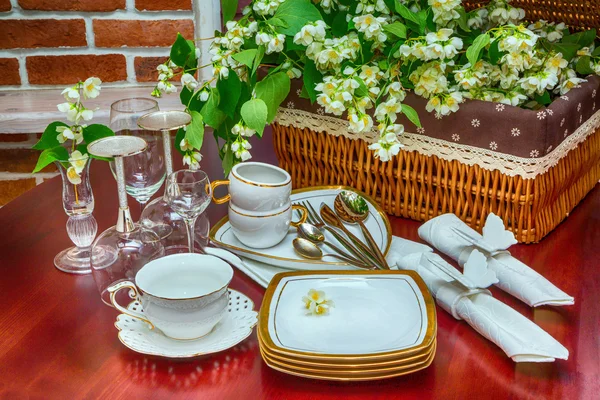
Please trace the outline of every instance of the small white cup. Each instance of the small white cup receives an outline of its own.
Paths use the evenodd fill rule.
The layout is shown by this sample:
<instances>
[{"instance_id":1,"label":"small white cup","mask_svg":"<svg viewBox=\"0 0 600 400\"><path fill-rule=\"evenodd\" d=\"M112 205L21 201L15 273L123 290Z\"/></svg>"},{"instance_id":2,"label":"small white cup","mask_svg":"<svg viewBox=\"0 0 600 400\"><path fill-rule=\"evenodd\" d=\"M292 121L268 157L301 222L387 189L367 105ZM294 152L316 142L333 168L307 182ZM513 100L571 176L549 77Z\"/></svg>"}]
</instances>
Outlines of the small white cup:
<instances>
[{"instance_id":1,"label":"small white cup","mask_svg":"<svg viewBox=\"0 0 600 400\"><path fill-rule=\"evenodd\" d=\"M300 224L305 222L308 214L306 208L300 205L292 205L289 203L283 207L272 211L265 212L249 211L243 210L231 203L229 205L229 219L234 235L245 245L252 248L266 248L274 246L281 242L287 234L290 226L296 227ZM301 210L302 216L298 222L292 221L292 210Z\"/></svg>"},{"instance_id":2,"label":"small white cup","mask_svg":"<svg viewBox=\"0 0 600 400\"><path fill-rule=\"evenodd\" d=\"M151 329L157 328L170 338L184 340L196 339L208 334L226 313L229 301L228 286L233 276L233 270L229 264L213 256L187 253L172 255L153 260L140 269L135 278L135 284L129 281L123 281L108 288L112 305L120 312L148 323ZM133 311L119 305L116 300L116 293L125 288L130 289L129 296L138 299L142 304L143 312Z\"/></svg>"},{"instance_id":3,"label":"small white cup","mask_svg":"<svg viewBox=\"0 0 600 400\"><path fill-rule=\"evenodd\" d=\"M229 201L241 209L249 211L270 211L278 209L285 206L290 202L291 190L291 176L284 170L269 164L254 162L246 162L235 165L230 172L228 180L223 180L213 181L211 185L213 193L213 201L217 204L222 204ZM228 185L229 194L221 198L215 198L214 193L216 188L222 185Z\"/></svg>"}]
</instances>

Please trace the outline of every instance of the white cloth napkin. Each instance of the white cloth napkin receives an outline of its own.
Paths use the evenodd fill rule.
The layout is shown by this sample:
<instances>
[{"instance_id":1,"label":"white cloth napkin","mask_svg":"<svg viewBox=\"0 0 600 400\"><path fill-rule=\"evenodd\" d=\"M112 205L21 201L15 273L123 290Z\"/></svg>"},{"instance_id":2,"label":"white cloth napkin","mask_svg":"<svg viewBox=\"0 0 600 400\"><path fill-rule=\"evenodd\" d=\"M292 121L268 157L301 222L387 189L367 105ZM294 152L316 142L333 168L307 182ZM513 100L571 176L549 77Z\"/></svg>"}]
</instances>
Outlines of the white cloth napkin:
<instances>
[{"instance_id":1,"label":"white cloth napkin","mask_svg":"<svg viewBox=\"0 0 600 400\"><path fill-rule=\"evenodd\" d=\"M561 306L574 304L574 298L561 290L534 270L507 253L502 253L492 256L478 248L486 255L489 269L495 272L499 281L496 286L516 297L530 306L534 307L545 305ZM474 247L470 242L454 232L452 228L457 228L478 239L483 240L483 236L476 231L469 227L454 214L445 214L432 219L421 226L418 231L420 237L441 252L449 256L463 266Z\"/></svg>"},{"instance_id":2,"label":"white cloth napkin","mask_svg":"<svg viewBox=\"0 0 600 400\"><path fill-rule=\"evenodd\" d=\"M436 254L427 246L400 238L394 237L387 259L390 265L395 265L400 269L412 270L417 272L423 279L439 305L457 319L464 320L483 336L497 345L510 357L516 362L553 362L556 358L563 359L568 359L569 351L546 332L533 322L502 302L492 297L491 293L485 289L468 290L454 281L448 282L448 277L433 265L431 261L448 264L440 256Z\"/></svg>"},{"instance_id":3,"label":"white cloth napkin","mask_svg":"<svg viewBox=\"0 0 600 400\"><path fill-rule=\"evenodd\" d=\"M418 271L441 307L452 314L455 318L464 320L478 332L496 344L516 362L550 362L557 358L568 359L568 350L534 323L503 303L493 298L487 290L466 291L463 287L452 282L448 282L448 277L427 262L431 257L440 262L446 263L442 258L432 252L432 249L428 246L400 238L394 237L387 259L391 267ZM240 260L231 259L232 264L262 286L266 288L271 280L277 273L290 271L242 257Z\"/></svg>"}]
</instances>

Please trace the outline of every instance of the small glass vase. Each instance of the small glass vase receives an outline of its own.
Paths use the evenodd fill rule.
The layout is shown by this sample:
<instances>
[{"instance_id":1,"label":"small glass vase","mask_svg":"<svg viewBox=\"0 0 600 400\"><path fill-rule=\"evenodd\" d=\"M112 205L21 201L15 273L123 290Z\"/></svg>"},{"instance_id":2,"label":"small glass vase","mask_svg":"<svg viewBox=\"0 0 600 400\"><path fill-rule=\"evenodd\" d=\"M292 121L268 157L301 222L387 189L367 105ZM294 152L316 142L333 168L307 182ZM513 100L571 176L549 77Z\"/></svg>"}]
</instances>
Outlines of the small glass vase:
<instances>
[{"instance_id":1,"label":"small glass vase","mask_svg":"<svg viewBox=\"0 0 600 400\"><path fill-rule=\"evenodd\" d=\"M68 235L75 246L64 250L57 254L54 260L55 267L64 272L75 274L86 274L91 273L91 247L98 229L97 222L92 214L94 207L94 198L89 177L89 168L92 158L88 158L78 177L74 180L79 183L70 182L68 175L68 163L55 162L61 174L63 187L62 196L63 208L69 217L66 226Z\"/></svg>"}]
</instances>

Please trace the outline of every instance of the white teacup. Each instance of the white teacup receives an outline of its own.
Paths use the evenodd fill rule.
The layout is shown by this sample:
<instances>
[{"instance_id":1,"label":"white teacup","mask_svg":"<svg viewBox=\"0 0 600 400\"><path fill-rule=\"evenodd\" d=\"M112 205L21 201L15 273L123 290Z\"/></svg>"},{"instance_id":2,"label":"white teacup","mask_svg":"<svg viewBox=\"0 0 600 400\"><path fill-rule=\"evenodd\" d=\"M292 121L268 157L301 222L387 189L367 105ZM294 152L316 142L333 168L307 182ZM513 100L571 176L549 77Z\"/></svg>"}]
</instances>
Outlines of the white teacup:
<instances>
[{"instance_id":1,"label":"white teacup","mask_svg":"<svg viewBox=\"0 0 600 400\"><path fill-rule=\"evenodd\" d=\"M278 209L286 205L290 202L291 190L291 176L284 170L275 166L268 164L256 162L246 162L235 165L230 172L228 180L213 181L211 185L213 193L213 201L217 204L221 204L230 200L235 206L248 211L270 211ZM221 185L228 185L229 194L221 198L216 198L214 194L215 188Z\"/></svg>"},{"instance_id":2,"label":"white teacup","mask_svg":"<svg viewBox=\"0 0 600 400\"><path fill-rule=\"evenodd\" d=\"M275 210L266 212L249 211L243 210L231 203L229 205L229 220L234 234L240 242L251 248L266 248L274 246L281 242L288 233L290 225L295 227L305 222L308 214L307 209L300 205L292 205L289 203L285 206ZM293 210L301 210L302 216L298 222L292 221L293 214Z\"/></svg>"},{"instance_id":3,"label":"white teacup","mask_svg":"<svg viewBox=\"0 0 600 400\"><path fill-rule=\"evenodd\" d=\"M208 334L226 313L229 301L228 286L233 276L233 271L230 265L215 256L185 253L172 255L153 260L140 269L135 278L135 284L129 281L123 281L108 288L112 305L120 312L148 323L151 329L157 328L170 338L186 340L199 338ZM139 299L143 308L143 312L126 309L116 302L116 293L125 288L130 289L129 297Z\"/></svg>"}]
</instances>

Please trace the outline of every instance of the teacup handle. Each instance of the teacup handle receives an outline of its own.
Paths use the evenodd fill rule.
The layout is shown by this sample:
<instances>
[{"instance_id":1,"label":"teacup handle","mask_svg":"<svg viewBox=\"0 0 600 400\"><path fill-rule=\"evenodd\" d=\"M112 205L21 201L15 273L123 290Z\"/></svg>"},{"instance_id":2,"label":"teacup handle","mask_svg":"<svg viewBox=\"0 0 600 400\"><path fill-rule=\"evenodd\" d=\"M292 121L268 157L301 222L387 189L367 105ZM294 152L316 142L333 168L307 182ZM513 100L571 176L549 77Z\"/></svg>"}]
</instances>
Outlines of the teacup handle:
<instances>
[{"instance_id":1,"label":"teacup handle","mask_svg":"<svg viewBox=\"0 0 600 400\"><path fill-rule=\"evenodd\" d=\"M221 198L216 198L215 195L215 189L219 186L224 185L228 185L230 181L228 180L215 180L217 181L213 181L210 185L212 190L212 198L215 204L222 204L228 202L230 199L230 194L228 194Z\"/></svg>"},{"instance_id":2,"label":"teacup handle","mask_svg":"<svg viewBox=\"0 0 600 400\"><path fill-rule=\"evenodd\" d=\"M139 298L139 294L136 287L132 282L128 281L125 281L118 283L111 286L107 289L110 294L110 300L112 304L116 309L124 314L137 319L141 320L149 325L150 329L155 329L154 325L141 313L135 311L129 310L119 305L116 299L116 294L122 289L130 288L129 297L133 299Z\"/></svg>"},{"instance_id":3,"label":"teacup handle","mask_svg":"<svg viewBox=\"0 0 600 400\"><path fill-rule=\"evenodd\" d=\"M301 211L302 215L299 221L296 222L292 221L290 222L291 226L296 227L303 223L307 220L308 212L308 211L304 206L300 205L292 205L292 211L295 210Z\"/></svg>"}]
</instances>

